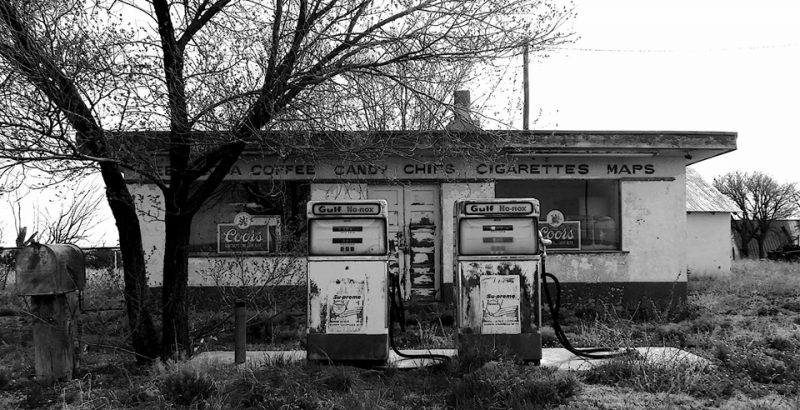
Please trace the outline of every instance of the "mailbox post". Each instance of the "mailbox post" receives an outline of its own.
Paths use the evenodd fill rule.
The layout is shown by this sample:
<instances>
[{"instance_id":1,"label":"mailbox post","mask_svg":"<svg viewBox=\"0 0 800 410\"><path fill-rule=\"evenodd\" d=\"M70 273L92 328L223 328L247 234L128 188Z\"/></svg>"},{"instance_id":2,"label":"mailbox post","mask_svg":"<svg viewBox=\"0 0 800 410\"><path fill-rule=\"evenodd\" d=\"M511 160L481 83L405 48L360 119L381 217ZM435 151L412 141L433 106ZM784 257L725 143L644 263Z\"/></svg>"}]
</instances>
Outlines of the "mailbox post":
<instances>
[{"instance_id":1,"label":"mailbox post","mask_svg":"<svg viewBox=\"0 0 800 410\"><path fill-rule=\"evenodd\" d=\"M459 351L470 348L493 349L497 353L521 360L538 364L542 358L541 337L540 266L538 220L540 210L538 199L466 199L455 202L455 246L457 313L457 346Z\"/></svg>"},{"instance_id":2,"label":"mailbox post","mask_svg":"<svg viewBox=\"0 0 800 410\"><path fill-rule=\"evenodd\" d=\"M74 343L76 339L76 326L75 317L78 307L78 301L73 292L84 289L85 283L85 268L83 252L74 245L53 244L55 245L34 245L22 248L18 252L16 259L17 282L16 289L17 294L31 297L32 314L34 318L33 327L33 337L35 353L35 371L38 382L46 383L56 380L72 380L77 363Z\"/></svg>"},{"instance_id":3,"label":"mailbox post","mask_svg":"<svg viewBox=\"0 0 800 410\"><path fill-rule=\"evenodd\" d=\"M333 201L310 201L307 206L308 230L308 301L307 356L309 360L337 362L385 363L388 358L388 271L387 204L385 200L356 200L347 202Z\"/></svg>"}]
</instances>

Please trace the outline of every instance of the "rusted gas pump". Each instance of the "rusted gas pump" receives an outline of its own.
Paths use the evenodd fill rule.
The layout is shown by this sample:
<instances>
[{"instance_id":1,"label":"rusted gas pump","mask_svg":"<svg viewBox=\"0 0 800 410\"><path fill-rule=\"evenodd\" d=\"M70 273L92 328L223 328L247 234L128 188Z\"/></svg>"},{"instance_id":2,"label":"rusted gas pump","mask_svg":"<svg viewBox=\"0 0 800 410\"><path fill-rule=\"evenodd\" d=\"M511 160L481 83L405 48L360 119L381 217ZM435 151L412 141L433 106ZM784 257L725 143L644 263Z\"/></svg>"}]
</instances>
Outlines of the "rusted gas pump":
<instances>
[{"instance_id":1,"label":"rusted gas pump","mask_svg":"<svg viewBox=\"0 0 800 410\"><path fill-rule=\"evenodd\" d=\"M538 219L540 211L539 201L532 198L516 199L466 199L456 201L454 214L457 314L457 347L460 353L466 349L490 349L500 354L520 360L539 364L542 356L541 335L541 297Z\"/></svg>"},{"instance_id":2,"label":"rusted gas pump","mask_svg":"<svg viewBox=\"0 0 800 410\"><path fill-rule=\"evenodd\" d=\"M307 356L309 360L331 362L356 362L374 364L384 364L389 356L388 323L388 275L387 204L385 200L354 200L350 201L310 201L307 206L308 230L308 305Z\"/></svg>"},{"instance_id":3,"label":"rusted gas pump","mask_svg":"<svg viewBox=\"0 0 800 410\"><path fill-rule=\"evenodd\" d=\"M75 344L77 338L75 317L79 303L74 293L85 288L85 265L83 252L77 246L64 244L37 244L21 248L16 255L16 272L17 276L16 293L23 296L30 296L33 316L33 336L35 352L35 368L37 380L45 383L54 380L71 380L77 367Z\"/></svg>"}]
</instances>

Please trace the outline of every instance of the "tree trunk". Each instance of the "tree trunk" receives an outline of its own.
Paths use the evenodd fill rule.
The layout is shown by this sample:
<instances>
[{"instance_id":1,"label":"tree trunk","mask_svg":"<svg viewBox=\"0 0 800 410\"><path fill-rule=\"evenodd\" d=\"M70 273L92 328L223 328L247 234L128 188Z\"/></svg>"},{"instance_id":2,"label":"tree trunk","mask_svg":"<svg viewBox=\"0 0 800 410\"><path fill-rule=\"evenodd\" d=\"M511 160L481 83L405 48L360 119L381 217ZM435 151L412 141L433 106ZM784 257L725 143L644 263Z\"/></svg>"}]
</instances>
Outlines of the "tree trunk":
<instances>
[{"instance_id":1,"label":"tree trunk","mask_svg":"<svg viewBox=\"0 0 800 410\"><path fill-rule=\"evenodd\" d=\"M765 243L765 238L763 237L759 237L758 239L757 237L758 250L759 258L761 259L765 259L767 255L766 256Z\"/></svg>"},{"instance_id":2,"label":"tree trunk","mask_svg":"<svg viewBox=\"0 0 800 410\"><path fill-rule=\"evenodd\" d=\"M133 199L119 169L116 165L108 163L102 163L100 169L106 188L106 196L118 229L120 246L123 261L125 298L128 321L133 349L136 354L137 364L148 364L158 356L158 348L159 342L150 310L150 296L146 273L143 247L140 227Z\"/></svg>"},{"instance_id":3,"label":"tree trunk","mask_svg":"<svg viewBox=\"0 0 800 410\"><path fill-rule=\"evenodd\" d=\"M743 240L740 249L740 253L743 258L749 258L749 248L748 243L750 242L745 243Z\"/></svg>"},{"instance_id":4,"label":"tree trunk","mask_svg":"<svg viewBox=\"0 0 800 410\"><path fill-rule=\"evenodd\" d=\"M173 358L177 355L187 357L191 352L190 347L187 292L188 282L188 248L191 225L191 216L183 215L177 212L172 212L168 204L165 221L165 249L163 267L163 287L162 300L163 336L161 350L162 359Z\"/></svg>"}]
</instances>

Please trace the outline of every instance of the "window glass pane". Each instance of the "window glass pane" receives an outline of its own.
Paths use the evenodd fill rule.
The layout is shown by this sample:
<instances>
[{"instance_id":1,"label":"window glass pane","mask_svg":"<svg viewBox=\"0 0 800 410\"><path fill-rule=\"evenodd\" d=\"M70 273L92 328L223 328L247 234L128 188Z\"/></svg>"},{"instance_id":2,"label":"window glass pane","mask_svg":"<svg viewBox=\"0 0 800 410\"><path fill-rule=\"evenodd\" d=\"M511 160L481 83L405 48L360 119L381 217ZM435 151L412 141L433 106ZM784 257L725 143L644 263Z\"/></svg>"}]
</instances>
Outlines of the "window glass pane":
<instances>
[{"instance_id":1,"label":"window glass pane","mask_svg":"<svg viewBox=\"0 0 800 410\"><path fill-rule=\"evenodd\" d=\"M308 183L284 181L227 181L222 183L216 192L204 204L192 220L190 243L190 252L208 252L228 254L232 252L274 253L278 252L305 251L297 248L305 246L305 206L310 192ZM249 217L249 221L243 223L235 217L244 213ZM258 242L259 236L263 242Z\"/></svg>"},{"instance_id":2,"label":"window glass pane","mask_svg":"<svg viewBox=\"0 0 800 410\"><path fill-rule=\"evenodd\" d=\"M548 249L553 250L621 250L620 225L619 180L533 180L511 181L496 181L496 198L518 198L531 197L540 200L542 220L540 227L544 233L548 233L556 243ZM558 213L553 214L554 224L547 224L547 215L552 211L557 211L564 215L563 221L556 221Z\"/></svg>"}]
</instances>

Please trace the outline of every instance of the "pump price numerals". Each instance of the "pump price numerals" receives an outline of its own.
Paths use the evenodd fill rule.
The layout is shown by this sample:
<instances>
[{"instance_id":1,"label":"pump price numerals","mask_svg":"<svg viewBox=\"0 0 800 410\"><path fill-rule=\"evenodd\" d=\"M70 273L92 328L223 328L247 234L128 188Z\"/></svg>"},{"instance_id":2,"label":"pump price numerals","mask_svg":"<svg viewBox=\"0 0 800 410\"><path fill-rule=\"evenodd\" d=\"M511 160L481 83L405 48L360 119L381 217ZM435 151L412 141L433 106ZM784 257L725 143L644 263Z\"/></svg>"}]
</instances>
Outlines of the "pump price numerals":
<instances>
[{"instance_id":1,"label":"pump price numerals","mask_svg":"<svg viewBox=\"0 0 800 410\"><path fill-rule=\"evenodd\" d=\"M490 252L494 254L505 254L506 250L507 250L506 246L496 244L509 244L514 242L514 237L483 237L482 242L486 244L495 244L489 247Z\"/></svg>"},{"instance_id":2,"label":"pump price numerals","mask_svg":"<svg viewBox=\"0 0 800 410\"><path fill-rule=\"evenodd\" d=\"M332 243L339 245L339 249L341 253L355 252L356 248L355 244L363 244L363 237L332 237ZM341 234L363 232L363 226L333 226L331 231Z\"/></svg>"}]
</instances>

